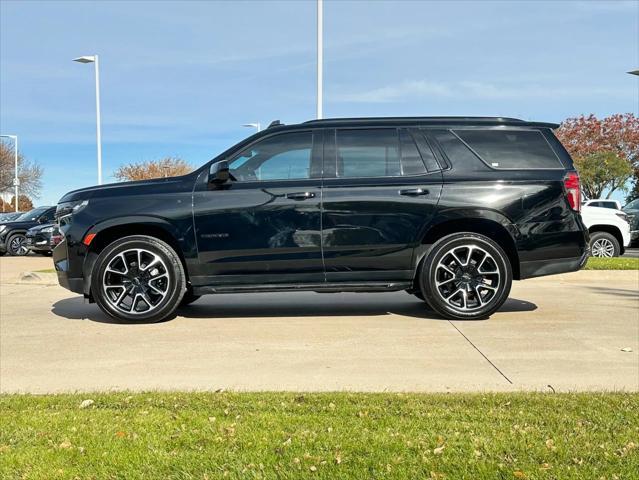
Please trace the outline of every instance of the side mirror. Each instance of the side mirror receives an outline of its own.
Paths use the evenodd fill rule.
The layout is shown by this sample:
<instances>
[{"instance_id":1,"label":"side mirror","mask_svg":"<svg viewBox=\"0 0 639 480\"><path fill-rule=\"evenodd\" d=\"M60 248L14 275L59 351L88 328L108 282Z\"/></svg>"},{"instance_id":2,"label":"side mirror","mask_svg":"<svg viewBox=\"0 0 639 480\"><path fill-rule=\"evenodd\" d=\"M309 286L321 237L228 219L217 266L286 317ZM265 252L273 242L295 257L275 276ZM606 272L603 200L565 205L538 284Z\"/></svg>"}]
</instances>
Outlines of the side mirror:
<instances>
[{"instance_id":1,"label":"side mirror","mask_svg":"<svg viewBox=\"0 0 639 480\"><path fill-rule=\"evenodd\" d=\"M230 177L229 166L227 161L221 161L214 163L210 166L209 177L209 183L220 185L226 183Z\"/></svg>"}]
</instances>

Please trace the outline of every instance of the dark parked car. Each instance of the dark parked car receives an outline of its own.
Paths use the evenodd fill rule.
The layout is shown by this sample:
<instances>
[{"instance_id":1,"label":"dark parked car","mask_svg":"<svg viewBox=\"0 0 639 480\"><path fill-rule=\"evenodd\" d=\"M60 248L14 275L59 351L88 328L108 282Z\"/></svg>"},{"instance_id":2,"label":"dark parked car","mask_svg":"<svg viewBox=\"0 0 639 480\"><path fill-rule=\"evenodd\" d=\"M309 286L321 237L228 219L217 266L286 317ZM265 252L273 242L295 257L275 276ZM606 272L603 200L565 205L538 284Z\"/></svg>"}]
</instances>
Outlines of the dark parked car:
<instances>
[{"instance_id":1,"label":"dark parked car","mask_svg":"<svg viewBox=\"0 0 639 480\"><path fill-rule=\"evenodd\" d=\"M0 224L0 256L8 253L15 256L21 256L26 255L29 251L26 244L26 232L32 227L43 224L49 224L53 222L55 217L56 207L46 206L36 208L23 214L16 219L10 222Z\"/></svg>"},{"instance_id":2,"label":"dark parked car","mask_svg":"<svg viewBox=\"0 0 639 480\"><path fill-rule=\"evenodd\" d=\"M639 199L636 199L624 206L622 210L628 215L630 225L631 245L635 245L639 243Z\"/></svg>"},{"instance_id":3,"label":"dark parked car","mask_svg":"<svg viewBox=\"0 0 639 480\"><path fill-rule=\"evenodd\" d=\"M180 304L190 303L203 294L294 291L341 292L381 292L405 290L426 301L438 314L451 319L483 319L497 310L508 297L512 280L579 270L587 258L587 232L580 219L580 182L569 155L551 131L558 125L505 118L426 117L316 120L289 126L275 124L232 147L186 176L91 187L66 194L56 210L65 239L54 249L54 261L61 285L96 302L109 316L126 321L158 321L170 317Z\"/></svg>"},{"instance_id":4,"label":"dark parked car","mask_svg":"<svg viewBox=\"0 0 639 480\"><path fill-rule=\"evenodd\" d=\"M42 255L51 255L53 250L57 244L61 242L62 236L58 228L57 224L47 224L45 225L38 225L29 229L26 233L26 244L28 249L33 252Z\"/></svg>"}]
</instances>

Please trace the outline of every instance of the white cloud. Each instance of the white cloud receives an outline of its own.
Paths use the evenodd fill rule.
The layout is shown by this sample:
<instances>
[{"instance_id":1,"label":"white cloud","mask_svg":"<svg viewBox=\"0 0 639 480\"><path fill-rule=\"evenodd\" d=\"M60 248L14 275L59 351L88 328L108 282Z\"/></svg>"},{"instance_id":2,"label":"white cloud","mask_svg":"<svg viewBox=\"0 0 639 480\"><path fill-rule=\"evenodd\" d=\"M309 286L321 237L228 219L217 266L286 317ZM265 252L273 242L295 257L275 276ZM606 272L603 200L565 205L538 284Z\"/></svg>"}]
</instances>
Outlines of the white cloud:
<instances>
[{"instance_id":1,"label":"white cloud","mask_svg":"<svg viewBox=\"0 0 639 480\"><path fill-rule=\"evenodd\" d=\"M471 81L449 82L437 82L421 80L413 80L357 92L343 93L327 95L330 101L341 103L386 103L397 102L419 98L448 98L484 100L524 99L554 99L584 97L632 98L635 93L631 85L626 88L616 88L581 86L574 87L534 84L502 84Z\"/></svg>"}]
</instances>

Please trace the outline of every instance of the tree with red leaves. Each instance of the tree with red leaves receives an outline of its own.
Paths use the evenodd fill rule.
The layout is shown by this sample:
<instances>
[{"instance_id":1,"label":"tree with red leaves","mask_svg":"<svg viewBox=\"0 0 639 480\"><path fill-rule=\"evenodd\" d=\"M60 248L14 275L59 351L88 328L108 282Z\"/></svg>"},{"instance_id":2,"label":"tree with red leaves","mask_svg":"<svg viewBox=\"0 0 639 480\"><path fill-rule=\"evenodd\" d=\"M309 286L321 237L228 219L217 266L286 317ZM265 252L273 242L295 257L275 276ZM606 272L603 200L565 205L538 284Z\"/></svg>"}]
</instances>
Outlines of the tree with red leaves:
<instances>
[{"instance_id":1,"label":"tree with red leaves","mask_svg":"<svg viewBox=\"0 0 639 480\"><path fill-rule=\"evenodd\" d=\"M556 132L558 137L574 159L576 165L579 170L585 194L592 198L596 198L606 192L608 199L615 190L628 191L628 180L634 175L634 186L633 191L638 196L639 172L639 119L631 113L612 115L603 119L599 119L593 115L570 118L564 121Z\"/></svg>"}]
</instances>

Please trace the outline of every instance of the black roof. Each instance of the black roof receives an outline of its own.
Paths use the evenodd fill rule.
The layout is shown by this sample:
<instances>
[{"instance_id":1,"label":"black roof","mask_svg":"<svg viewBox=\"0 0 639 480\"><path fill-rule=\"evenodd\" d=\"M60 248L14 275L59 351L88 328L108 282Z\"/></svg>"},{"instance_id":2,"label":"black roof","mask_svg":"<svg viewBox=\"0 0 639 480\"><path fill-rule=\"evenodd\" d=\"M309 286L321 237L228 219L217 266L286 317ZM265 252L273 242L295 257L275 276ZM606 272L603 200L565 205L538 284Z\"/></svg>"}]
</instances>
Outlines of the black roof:
<instances>
[{"instance_id":1,"label":"black roof","mask_svg":"<svg viewBox=\"0 0 639 480\"><path fill-rule=\"evenodd\" d=\"M525 121L520 119L505 117L478 117L433 116L429 117L373 117L351 118L335 118L310 120L301 125L326 126L334 127L343 126L356 126L377 125L381 124L388 125L439 125L474 126L478 125L489 126L497 126L501 125L516 126L526 126L548 128L556 129L559 125L554 123Z\"/></svg>"}]
</instances>

